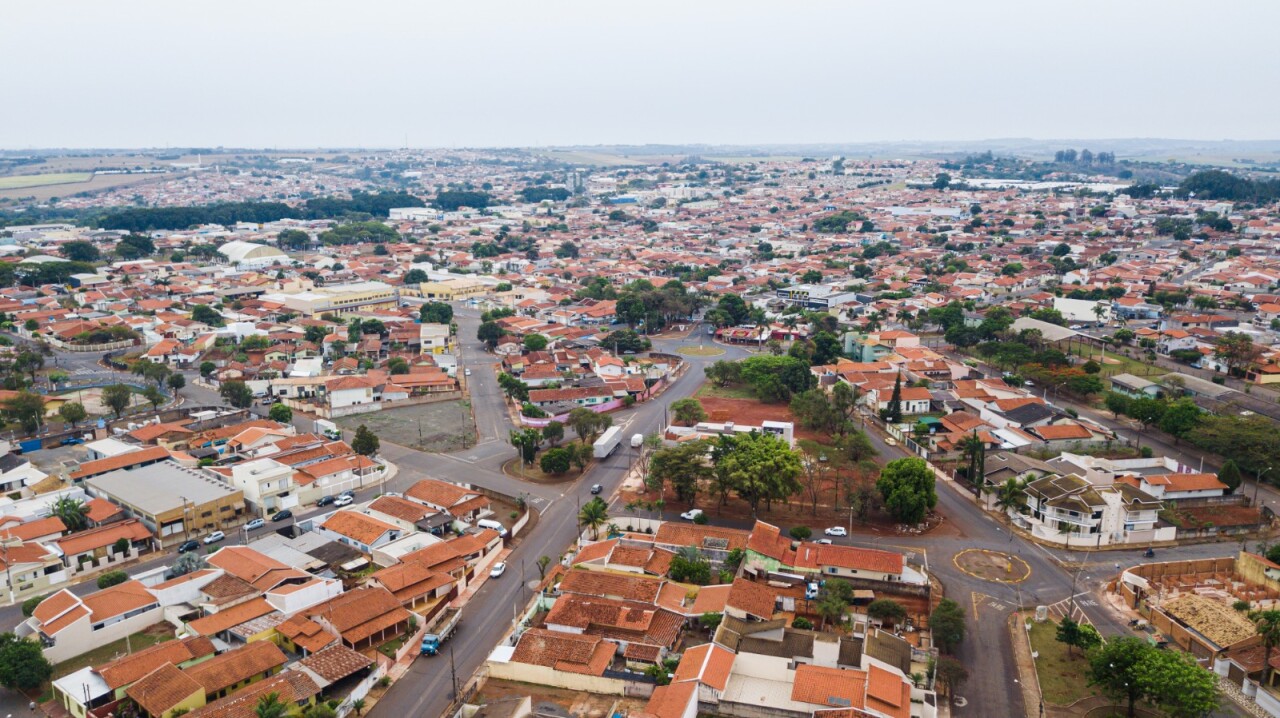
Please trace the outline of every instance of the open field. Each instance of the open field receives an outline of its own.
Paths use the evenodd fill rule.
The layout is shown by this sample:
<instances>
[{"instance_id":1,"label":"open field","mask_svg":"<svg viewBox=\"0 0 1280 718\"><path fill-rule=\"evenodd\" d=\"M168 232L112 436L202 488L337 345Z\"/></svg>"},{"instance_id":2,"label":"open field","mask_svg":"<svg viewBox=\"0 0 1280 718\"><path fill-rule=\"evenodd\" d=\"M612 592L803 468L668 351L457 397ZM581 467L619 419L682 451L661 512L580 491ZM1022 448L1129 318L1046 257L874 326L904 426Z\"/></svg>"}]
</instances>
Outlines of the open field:
<instances>
[{"instance_id":1,"label":"open field","mask_svg":"<svg viewBox=\"0 0 1280 718\"><path fill-rule=\"evenodd\" d=\"M702 399L705 407L707 399L737 399L754 401L754 395L750 388L743 386L731 386L721 387L707 380L695 391L694 397ZM784 404L779 407L785 408Z\"/></svg>"},{"instance_id":2,"label":"open field","mask_svg":"<svg viewBox=\"0 0 1280 718\"><path fill-rule=\"evenodd\" d=\"M0 177L0 189L8 189L31 188L52 185L85 182L92 177L92 173L82 172L73 173L56 173L8 176Z\"/></svg>"},{"instance_id":3,"label":"open field","mask_svg":"<svg viewBox=\"0 0 1280 718\"><path fill-rule=\"evenodd\" d=\"M361 425L365 425L382 440L424 451L439 452L455 451L475 444L476 438L470 408L465 401L456 400L405 407L343 417L335 420L343 429L353 431Z\"/></svg>"},{"instance_id":4,"label":"open field","mask_svg":"<svg viewBox=\"0 0 1280 718\"><path fill-rule=\"evenodd\" d=\"M84 180L67 183L9 188L0 187L0 202L7 200L23 200L46 201L54 197L64 197L83 192L92 192L158 181L164 178L173 178L173 174L110 174L106 175L93 175ZM12 178L0 178L2 180Z\"/></svg>"}]
</instances>

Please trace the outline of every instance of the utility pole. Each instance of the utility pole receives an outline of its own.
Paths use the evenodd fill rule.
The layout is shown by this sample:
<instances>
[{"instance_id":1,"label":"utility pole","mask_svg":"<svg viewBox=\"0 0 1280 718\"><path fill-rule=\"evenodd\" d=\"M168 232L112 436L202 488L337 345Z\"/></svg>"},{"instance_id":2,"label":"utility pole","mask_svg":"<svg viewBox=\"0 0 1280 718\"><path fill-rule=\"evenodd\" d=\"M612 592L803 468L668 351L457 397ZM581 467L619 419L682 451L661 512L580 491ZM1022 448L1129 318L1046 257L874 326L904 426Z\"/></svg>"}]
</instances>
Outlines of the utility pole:
<instances>
[{"instance_id":1,"label":"utility pole","mask_svg":"<svg viewBox=\"0 0 1280 718\"><path fill-rule=\"evenodd\" d=\"M452 687L452 698L456 701L459 697L459 692L453 646L451 644L450 649L450 667Z\"/></svg>"},{"instance_id":2,"label":"utility pole","mask_svg":"<svg viewBox=\"0 0 1280 718\"><path fill-rule=\"evenodd\" d=\"M1255 482L1255 490L1252 504L1255 508L1257 506L1258 492L1263 476L1273 468L1269 466L1258 473Z\"/></svg>"}]
</instances>

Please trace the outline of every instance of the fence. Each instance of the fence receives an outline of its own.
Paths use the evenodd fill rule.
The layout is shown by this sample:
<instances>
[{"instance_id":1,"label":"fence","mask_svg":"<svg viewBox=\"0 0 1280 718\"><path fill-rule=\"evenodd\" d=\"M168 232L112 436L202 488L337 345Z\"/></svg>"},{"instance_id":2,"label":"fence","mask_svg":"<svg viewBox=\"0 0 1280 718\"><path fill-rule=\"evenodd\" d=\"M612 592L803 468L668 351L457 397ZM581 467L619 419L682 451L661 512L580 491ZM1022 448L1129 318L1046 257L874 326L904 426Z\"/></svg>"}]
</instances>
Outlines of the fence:
<instances>
[{"instance_id":1,"label":"fence","mask_svg":"<svg viewBox=\"0 0 1280 718\"><path fill-rule=\"evenodd\" d=\"M64 351L76 353L99 352L107 352L126 348L139 345L137 341L131 340L123 340L114 342L86 345L69 344L55 338L48 338L50 344Z\"/></svg>"},{"instance_id":2,"label":"fence","mask_svg":"<svg viewBox=\"0 0 1280 718\"><path fill-rule=\"evenodd\" d=\"M354 701L365 698L382 677L386 674L388 668L381 660L386 658L379 652L375 654L380 658L375 663L373 670L353 689L339 706L336 711L338 718L344 718L354 712Z\"/></svg>"}]
</instances>

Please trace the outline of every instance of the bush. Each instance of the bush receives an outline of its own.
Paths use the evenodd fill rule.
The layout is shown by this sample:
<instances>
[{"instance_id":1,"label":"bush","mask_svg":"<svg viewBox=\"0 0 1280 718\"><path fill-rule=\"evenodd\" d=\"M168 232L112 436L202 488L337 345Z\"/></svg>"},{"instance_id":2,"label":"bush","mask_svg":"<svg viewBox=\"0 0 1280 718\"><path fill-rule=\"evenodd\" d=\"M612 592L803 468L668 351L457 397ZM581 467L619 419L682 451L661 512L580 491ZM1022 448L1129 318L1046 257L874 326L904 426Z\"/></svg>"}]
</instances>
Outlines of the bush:
<instances>
[{"instance_id":1,"label":"bush","mask_svg":"<svg viewBox=\"0 0 1280 718\"><path fill-rule=\"evenodd\" d=\"M700 525L706 525L709 521L709 519L705 513L701 513L694 518L693 523Z\"/></svg>"},{"instance_id":2,"label":"bush","mask_svg":"<svg viewBox=\"0 0 1280 718\"><path fill-rule=\"evenodd\" d=\"M807 630L811 630L813 627L813 623L805 617L797 617L793 620L792 627L794 628Z\"/></svg>"},{"instance_id":3,"label":"bush","mask_svg":"<svg viewBox=\"0 0 1280 718\"><path fill-rule=\"evenodd\" d=\"M1143 446L1140 450L1140 454L1142 458L1152 458L1154 454L1153 449L1149 446Z\"/></svg>"},{"instance_id":4,"label":"bush","mask_svg":"<svg viewBox=\"0 0 1280 718\"><path fill-rule=\"evenodd\" d=\"M97 580L97 584L98 588L103 589L114 586L129 580L128 574L121 570L113 570L100 575Z\"/></svg>"},{"instance_id":5,"label":"bush","mask_svg":"<svg viewBox=\"0 0 1280 718\"><path fill-rule=\"evenodd\" d=\"M806 526L794 526L789 531L790 536L794 539L801 541L806 540L812 536L812 530Z\"/></svg>"},{"instance_id":6,"label":"bush","mask_svg":"<svg viewBox=\"0 0 1280 718\"><path fill-rule=\"evenodd\" d=\"M23 616L28 618L31 617L36 607L49 596L47 595L40 595L30 598L23 602L22 607L22 612Z\"/></svg>"},{"instance_id":7,"label":"bush","mask_svg":"<svg viewBox=\"0 0 1280 718\"><path fill-rule=\"evenodd\" d=\"M1219 376L1215 376L1210 379L1214 384L1221 385L1225 385L1225 377Z\"/></svg>"},{"instance_id":8,"label":"bush","mask_svg":"<svg viewBox=\"0 0 1280 718\"><path fill-rule=\"evenodd\" d=\"M1240 612L1246 612L1250 610L1251 606L1250 602L1245 600L1237 600L1232 604L1232 608Z\"/></svg>"}]
</instances>

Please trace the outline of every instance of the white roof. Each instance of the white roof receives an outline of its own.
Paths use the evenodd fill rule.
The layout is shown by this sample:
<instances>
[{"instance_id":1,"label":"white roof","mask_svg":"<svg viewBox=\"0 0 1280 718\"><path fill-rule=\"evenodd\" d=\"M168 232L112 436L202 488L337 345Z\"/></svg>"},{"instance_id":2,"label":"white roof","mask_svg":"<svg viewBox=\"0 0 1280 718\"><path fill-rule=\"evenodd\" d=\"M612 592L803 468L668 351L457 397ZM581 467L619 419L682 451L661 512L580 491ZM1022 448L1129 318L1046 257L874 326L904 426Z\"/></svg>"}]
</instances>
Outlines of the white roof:
<instances>
[{"instance_id":1,"label":"white roof","mask_svg":"<svg viewBox=\"0 0 1280 718\"><path fill-rule=\"evenodd\" d=\"M283 251L266 245L234 240L220 246L217 251L224 256L231 262L238 263L250 259L260 259L278 257L286 257Z\"/></svg>"}]
</instances>

